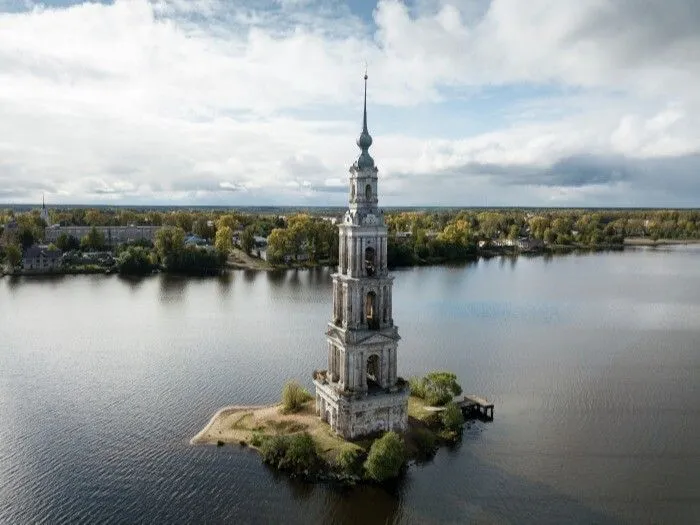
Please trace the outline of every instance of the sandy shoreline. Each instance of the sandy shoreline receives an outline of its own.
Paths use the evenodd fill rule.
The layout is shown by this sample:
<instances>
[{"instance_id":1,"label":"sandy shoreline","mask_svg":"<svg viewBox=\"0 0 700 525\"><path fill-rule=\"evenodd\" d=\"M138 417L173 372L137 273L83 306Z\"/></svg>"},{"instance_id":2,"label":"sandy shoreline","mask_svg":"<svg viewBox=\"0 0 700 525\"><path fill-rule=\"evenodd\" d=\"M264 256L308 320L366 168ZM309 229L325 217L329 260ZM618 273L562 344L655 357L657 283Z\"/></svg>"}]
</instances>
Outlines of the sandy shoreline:
<instances>
[{"instance_id":1,"label":"sandy shoreline","mask_svg":"<svg viewBox=\"0 0 700 525\"><path fill-rule=\"evenodd\" d=\"M324 422L316 415L314 403L308 401L299 412L288 414L281 413L281 404L261 405L232 405L221 408L213 415L203 429L190 440L191 445L212 445L229 444L244 445L257 448L259 436L291 435L307 431L316 443L320 454L327 459L331 459L342 449L348 447L357 448L357 446L342 439L333 432L328 424Z\"/></svg>"},{"instance_id":2,"label":"sandy shoreline","mask_svg":"<svg viewBox=\"0 0 700 525\"><path fill-rule=\"evenodd\" d=\"M212 431L216 431L215 427L220 423L221 419L236 413L255 411L262 409L277 406L275 405L232 405L223 407L216 411L204 427L190 440L190 444L215 444L222 439L215 437Z\"/></svg>"}]
</instances>

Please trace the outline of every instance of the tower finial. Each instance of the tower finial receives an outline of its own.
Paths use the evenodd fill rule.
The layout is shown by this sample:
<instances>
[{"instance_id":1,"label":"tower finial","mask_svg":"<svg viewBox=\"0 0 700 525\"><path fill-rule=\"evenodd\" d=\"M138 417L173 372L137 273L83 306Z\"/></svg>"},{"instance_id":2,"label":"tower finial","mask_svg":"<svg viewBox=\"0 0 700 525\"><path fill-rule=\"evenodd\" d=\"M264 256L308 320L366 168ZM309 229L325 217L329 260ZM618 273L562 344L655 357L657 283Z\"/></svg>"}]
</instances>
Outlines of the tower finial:
<instances>
[{"instance_id":1,"label":"tower finial","mask_svg":"<svg viewBox=\"0 0 700 525\"><path fill-rule=\"evenodd\" d=\"M367 62L365 62L364 86L364 103L363 126L363 132L368 133L367 126L367 82L368 78L367 69Z\"/></svg>"},{"instance_id":2,"label":"tower finial","mask_svg":"<svg viewBox=\"0 0 700 525\"><path fill-rule=\"evenodd\" d=\"M359 169L374 167L374 161L367 151L372 144L372 138L368 131L367 124L367 82L368 78L367 71L367 66L365 63L364 88L363 124L363 129L361 134L357 141L357 143L361 150L360 158L358 158L357 165Z\"/></svg>"}]
</instances>

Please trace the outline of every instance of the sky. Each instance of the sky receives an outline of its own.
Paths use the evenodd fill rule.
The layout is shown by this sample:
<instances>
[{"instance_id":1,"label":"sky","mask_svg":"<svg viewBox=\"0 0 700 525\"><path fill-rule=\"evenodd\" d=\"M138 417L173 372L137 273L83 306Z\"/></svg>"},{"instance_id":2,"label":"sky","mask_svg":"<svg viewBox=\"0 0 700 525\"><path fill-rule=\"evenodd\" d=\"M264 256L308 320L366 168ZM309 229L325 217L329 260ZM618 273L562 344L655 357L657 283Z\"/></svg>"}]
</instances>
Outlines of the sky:
<instances>
[{"instance_id":1,"label":"sky","mask_svg":"<svg viewBox=\"0 0 700 525\"><path fill-rule=\"evenodd\" d=\"M0 202L13 204L41 202L61 204L262 205L339 206L348 201L348 169L360 153L355 142L361 130L364 70L368 71L368 123L374 142L370 151L379 169L379 203L389 206L700 207L700 2L693 0L122 0L109 2L0 0Z\"/></svg>"}]
</instances>

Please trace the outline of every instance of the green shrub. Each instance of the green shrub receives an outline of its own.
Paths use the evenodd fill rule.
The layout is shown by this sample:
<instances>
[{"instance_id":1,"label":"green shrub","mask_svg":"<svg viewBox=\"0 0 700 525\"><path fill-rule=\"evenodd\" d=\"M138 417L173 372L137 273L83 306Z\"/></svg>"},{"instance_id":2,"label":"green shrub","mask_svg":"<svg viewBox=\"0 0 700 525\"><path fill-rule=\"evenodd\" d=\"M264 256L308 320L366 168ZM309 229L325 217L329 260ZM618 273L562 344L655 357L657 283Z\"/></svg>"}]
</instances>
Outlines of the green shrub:
<instances>
[{"instance_id":1,"label":"green shrub","mask_svg":"<svg viewBox=\"0 0 700 525\"><path fill-rule=\"evenodd\" d=\"M279 467L286 454L289 444L289 439L285 436L266 436L262 441L260 448L263 462L267 463L275 467Z\"/></svg>"},{"instance_id":2,"label":"green shrub","mask_svg":"<svg viewBox=\"0 0 700 525\"><path fill-rule=\"evenodd\" d=\"M394 432L387 432L379 439L375 441L371 446L367 460L365 462L364 467L368 477L377 481L383 481L387 479L398 477L404 464L405 458L405 447L399 436Z\"/></svg>"},{"instance_id":3,"label":"green shrub","mask_svg":"<svg viewBox=\"0 0 700 525\"><path fill-rule=\"evenodd\" d=\"M409 379L410 394L415 397L423 399L425 398L424 379L417 377L413 377Z\"/></svg>"},{"instance_id":4,"label":"green shrub","mask_svg":"<svg viewBox=\"0 0 700 525\"><path fill-rule=\"evenodd\" d=\"M256 447L260 447L261 446L264 439L264 435L260 432L259 431L255 431L252 435L251 440L251 445Z\"/></svg>"},{"instance_id":5,"label":"green shrub","mask_svg":"<svg viewBox=\"0 0 700 525\"><path fill-rule=\"evenodd\" d=\"M120 274L129 275L143 275L148 274L154 269L149 250L145 248L137 246L132 246L121 252L117 259L117 268Z\"/></svg>"},{"instance_id":6,"label":"green shrub","mask_svg":"<svg viewBox=\"0 0 700 525\"><path fill-rule=\"evenodd\" d=\"M443 371L437 371L427 374L423 381L423 385L425 397L424 398L429 405L436 406L441 406L451 401L453 397L462 394L462 387L457 383L456 374Z\"/></svg>"},{"instance_id":7,"label":"green shrub","mask_svg":"<svg viewBox=\"0 0 700 525\"><path fill-rule=\"evenodd\" d=\"M427 429L423 428L416 428L414 435L414 440L420 457L428 458L433 456L437 448L437 439L434 433Z\"/></svg>"},{"instance_id":8,"label":"green shrub","mask_svg":"<svg viewBox=\"0 0 700 525\"><path fill-rule=\"evenodd\" d=\"M286 383L283 389L281 401L282 401L282 413L291 413L299 411L306 402L312 399L311 394L306 390L296 381L293 380Z\"/></svg>"},{"instance_id":9,"label":"green shrub","mask_svg":"<svg viewBox=\"0 0 700 525\"><path fill-rule=\"evenodd\" d=\"M461 432L464 422L464 418L460 407L451 402L446 405L445 409L441 414L441 418L444 429L454 432Z\"/></svg>"},{"instance_id":10,"label":"green shrub","mask_svg":"<svg viewBox=\"0 0 700 525\"><path fill-rule=\"evenodd\" d=\"M349 447L345 447L340 451L336 459L336 466L343 474L350 475L356 474L358 470L360 455L358 449Z\"/></svg>"},{"instance_id":11,"label":"green shrub","mask_svg":"<svg viewBox=\"0 0 700 525\"><path fill-rule=\"evenodd\" d=\"M263 462L282 470L288 470L298 473L314 469L319 464L319 458L312 438L307 432L288 436L280 436L282 435L268 436L263 438L260 450Z\"/></svg>"},{"instance_id":12,"label":"green shrub","mask_svg":"<svg viewBox=\"0 0 700 525\"><path fill-rule=\"evenodd\" d=\"M288 437L286 449L284 456L279 463L279 468L293 471L299 473L313 469L317 464L319 459L316 450L315 445L311 436L306 432L293 435Z\"/></svg>"}]
</instances>

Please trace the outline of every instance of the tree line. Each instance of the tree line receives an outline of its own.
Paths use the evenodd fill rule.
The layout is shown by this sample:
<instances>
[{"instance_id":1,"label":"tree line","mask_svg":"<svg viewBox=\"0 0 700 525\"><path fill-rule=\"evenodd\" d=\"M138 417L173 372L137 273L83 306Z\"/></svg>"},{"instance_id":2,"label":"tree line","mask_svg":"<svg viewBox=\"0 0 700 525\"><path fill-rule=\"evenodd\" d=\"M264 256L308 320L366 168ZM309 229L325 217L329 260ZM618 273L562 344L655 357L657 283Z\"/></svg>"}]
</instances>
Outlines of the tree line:
<instances>
[{"instance_id":1,"label":"tree line","mask_svg":"<svg viewBox=\"0 0 700 525\"><path fill-rule=\"evenodd\" d=\"M301 262L305 264L336 264L338 253L338 227L312 210L287 216L244 212L238 210L180 210L166 211L119 208L49 209L50 224L94 226L82 240L63 234L55 241L56 247L66 252L77 250L91 251L107 249L104 237L97 226L153 225L162 227L152 245L127 246L118 249L118 259L124 268L145 269L159 266L172 271L211 273L224 264L234 236L243 251L253 253L256 237L267 238L267 260L276 266ZM392 211L385 214L389 234L388 251L389 265L395 266L465 260L484 250L502 249L505 241L524 239L538 241L540 248L621 246L626 238L685 240L700 239L700 210L570 209L463 209L459 210ZM0 258L15 263L20 252L42 240L45 224L37 210L19 213L0 209ZM216 256L197 247L186 247L181 240L190 232L213 244ZM16 222L11 233L3 231L12 220Z\"/></svg>"}]
</instances>

